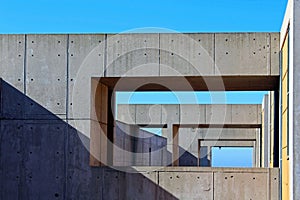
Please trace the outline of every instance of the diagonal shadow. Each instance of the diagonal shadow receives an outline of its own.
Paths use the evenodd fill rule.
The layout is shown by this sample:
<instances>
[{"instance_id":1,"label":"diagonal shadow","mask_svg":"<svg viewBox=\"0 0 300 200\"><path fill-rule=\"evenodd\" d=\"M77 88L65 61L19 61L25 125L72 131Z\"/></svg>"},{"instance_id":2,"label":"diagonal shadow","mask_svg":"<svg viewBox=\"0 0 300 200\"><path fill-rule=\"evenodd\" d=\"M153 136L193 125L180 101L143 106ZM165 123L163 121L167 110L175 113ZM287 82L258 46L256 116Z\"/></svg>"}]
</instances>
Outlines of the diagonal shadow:
<instances>
[{"instance_id":1,"label":"diagonal shadow","mask_svg":"<svg viewBox=\"0 0 300 200\"><path fill-rule=\"evenodd\" d=\"M89 153L82 143L89 143L89 139L66 122L67 118L60 118L56 115L50 112L41 105L19 91L4 80L0 79L0 192L0 199L108 199L178 199L157 184L139 173L127 173L106 167L89 167Z\"/></svg>"}]
</instances>

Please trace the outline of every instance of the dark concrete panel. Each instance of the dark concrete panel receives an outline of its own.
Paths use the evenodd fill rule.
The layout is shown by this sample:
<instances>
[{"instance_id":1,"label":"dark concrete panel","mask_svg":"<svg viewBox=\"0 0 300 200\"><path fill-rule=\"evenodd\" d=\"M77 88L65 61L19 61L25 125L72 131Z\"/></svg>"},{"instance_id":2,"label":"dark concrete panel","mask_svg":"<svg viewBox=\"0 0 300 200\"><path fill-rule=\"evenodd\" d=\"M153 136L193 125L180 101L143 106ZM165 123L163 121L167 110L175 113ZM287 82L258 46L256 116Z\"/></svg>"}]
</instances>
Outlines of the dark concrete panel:
<instances>
[{"instance_id":1,"label":"dark concrete panel","mask_svg":"<svg viewBox=\"0 0 300 200\"><path fill-rule=\"evenodd\" d=\"M0 199L19 199L22 195L22 189L23 177L22 158L23 150L22 146L23 130L23 125L22 121L0 120L0 180Z\"/></svg>"},{"instance_id":2,"label":"dark concrete panel","mask_svg":"<svg viewBox=\"0 0 300 200\"><path fill-rule=\"evenodd\" d=\"M30 121L25 123L24 132L24 160L25 178L24 189L27 192L25 196L26 199L64 199L65 181L65 144L66 124L60 121L57 121L50 123L46 121Z\"/></svg>"}]
</instances>

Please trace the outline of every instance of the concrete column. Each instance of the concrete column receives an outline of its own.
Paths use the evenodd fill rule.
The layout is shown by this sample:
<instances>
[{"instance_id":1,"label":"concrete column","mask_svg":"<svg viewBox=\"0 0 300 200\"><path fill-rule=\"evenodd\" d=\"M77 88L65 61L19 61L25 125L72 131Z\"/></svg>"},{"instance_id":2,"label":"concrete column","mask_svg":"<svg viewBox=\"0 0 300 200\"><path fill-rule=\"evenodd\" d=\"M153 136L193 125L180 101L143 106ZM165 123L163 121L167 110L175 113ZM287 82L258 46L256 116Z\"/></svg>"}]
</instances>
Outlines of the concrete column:
<instances>
[{"instance_id":1,"label":"concrete column","mask_svg":"<svg viewBox=\"0 0 300 200\"><path fill-rule=\"evenodd\" d=\"M261 167L261 145L262 147L261 138L261 129L257 128L256 137L255 150L255 166L257 167Z\"/></svg>"},{"instance_id":2,"label":"concrete column","mask_svg":"<svg viewBox=\"0 0 300 200\"><path fill-rule=\"evenodd\" d=\"M179 126L175 125L173 125L172 130L173 134L172 135L172 149L173 147L172 154L172 165L175 166L179 166L179 134L178 136L179 132Z\"/></svg>"},{"instance_id":3,"label":"concrete column","mask_svg":"<svg viewBox=\"0 0 300 200\"><path fill-rule=\"evenodd\" d=\"M290 142L289 144L291 148L290 157L292 157L292 162L290 163L292 166L292 174L291 178L293 187L289 193L294 194L293 199L300 199L300 148L299 150L300 142L300 103L299 105L300 99L300 56L299 58L300 52L300 1L294 1L294 5L293 14L294 17L292 26L293 34L291 38L292 43L291 41L290 52L293 58L292 61L294 63L289 66L292 68L289 75L290 85L290 91L293 93L289 95L289 105L290 111L289 122L289 126L293 125L290 129Z\"/></svg>"}]
</instances>

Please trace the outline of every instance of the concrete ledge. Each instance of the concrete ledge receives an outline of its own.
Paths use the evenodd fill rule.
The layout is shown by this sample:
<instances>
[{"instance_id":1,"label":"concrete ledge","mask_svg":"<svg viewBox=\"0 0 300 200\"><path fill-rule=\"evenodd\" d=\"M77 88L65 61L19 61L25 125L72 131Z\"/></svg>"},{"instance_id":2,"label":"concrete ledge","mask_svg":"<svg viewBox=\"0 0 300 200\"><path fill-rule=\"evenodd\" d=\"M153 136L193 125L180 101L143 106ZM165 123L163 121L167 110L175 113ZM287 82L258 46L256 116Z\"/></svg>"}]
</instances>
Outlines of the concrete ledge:
<instances>
[{"instance_id":1,"label":"concrete ledge","mask_svg":"<svg viewBox=\"0 0 300 200\"><path fill-rule=\"evenodd\" d=\"M264 200L275 200L279 199L279 169L275 168L213 168L205 167L207 168L195 167L165 167L161 168L155 167L133 167L129 168L120 168L120 170L132 170L132 172L139 173L155 182L160 188L172 194L176 199L191 199L195 198L200 199L241 199ZM157 194L159 198L163 198L165 196Z\"/></svg>"}]
</instances>

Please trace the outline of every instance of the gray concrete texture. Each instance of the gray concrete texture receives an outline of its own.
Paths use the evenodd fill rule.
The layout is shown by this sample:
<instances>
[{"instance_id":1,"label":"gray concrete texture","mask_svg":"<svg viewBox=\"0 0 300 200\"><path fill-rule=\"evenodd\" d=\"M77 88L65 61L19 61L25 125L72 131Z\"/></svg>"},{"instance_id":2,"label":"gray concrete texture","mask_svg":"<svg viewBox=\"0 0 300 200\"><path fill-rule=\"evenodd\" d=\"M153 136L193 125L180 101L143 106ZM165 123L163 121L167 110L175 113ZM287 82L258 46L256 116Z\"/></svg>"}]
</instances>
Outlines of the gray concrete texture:
<instances>
[{"instance_id":1,"label":"gray concrete texture","mask_svg":"<svg viewBox=\"0 0 300 200\"><path fill-rule=\"evenodd\" d=\"M279 185L278 176L279 172L278 169L245 169L239 168L235 169L231 168L206 168L184 167L170 167L166 168L162 168L154 171L157 175L156 183L161 187L172 194L178 199L250 199L254 200L257 199L261 200L268 199L278 199ZM141 168L134 168L139 171L146 170L148 168L139 167ZM159 195L159 199L165 199L164 196Z\"/></svg>"},{"instance_id":2,"label":"gray concrete texture","mask_svg":"<svg viewBox=\"0 0 300 200\"><path fill-rule=\"evenodd\" d=\"M129 125L120 122L116 122L116 130L114 134L114 138L113 161L114 166L167 166L167 156L170 156L167 151L167 139L163 137L154 134L141 129L135 125Z\"/></svg>"},{"instance_id":3,"label":"gray concrete texture","mask_svg":"<svg viewBox=\"0 0 300 200\"><path fill-rule=\"evenodd\" d=\"M117 107L117 119L125 123L131 124L154 125L159 125L166 124L170 126L172 124L217 124L240 125L261 125L261 104L241 104L243 105L235 104L182 104L178 105L166 104L118 104Z\"/></svg>"},{"instance_id":4,"label":"gray concrete texture","mask_svg":"<svg viewBox=\"0 0 300 200\"><path fill-rule=\"evenodd\" d=\"M132 34L110 35L105 34L81 35L0 35L0 76L14 86L53 113L64 119L68 117L74 119L89 119L89 108L90 97L84 93L90 91L90 77L145 76L156 76L209 75L218 75L216 66L218 67L222 75L237 75L264 76L279 75L279 65L277 53L279 52L279 33L246 33L216 34ZM73 113L73 106L80 110ZM81 98L71 98L79 94ZM31 115L40 115L32 111Z\"/></svg>"},{"instance_id":5,"label":"gray concrete texture","mask_svg":"<svg viewBox=\"0 0 300 200\"><path fill-rule=\"evenodd\" d=\"M26 118L26 115L22 115L17 119L12 115L20 112L13 110L7 114L3 111L15 107L20 99L37 104L36 109L42 113L46 112L44 108L33 101L8 83L1 81L1 113L0 127L1 131L0 144L0 199L120 199L189 199L194 198L201 199L233 199L235 196L262 200L269 199L269 194L273 195L272 199L278 199L278 169L228 169L180 167L159 168L155 167L149 168L128 168L132 173L127 173L105 167L90 167L89 162L89 153L83 144L89 144L89 140L84 134L54 115L51 119L34 120ZM230 180L230 184L225 183Z\"/></svg>"},{"instance_id":6,"label":"gray concrete texture","mask_svg":"<svg viewBox=\"0 0 300 200\"><path fill-rule=\"evenodd\" d=\"M167 127L162 129L162 134L167 140L167 148L168 152L172 153L173 138L172 137L172 128L173 124L209 124L246 125L261 125L261 105L257 104L251 105L205 105L191 104L175 105L157 104L153 105L147 104L135 104L128 105L122 104L118 104L117 109L117 119L125 123L141 125L149 125L146 127L151 127L154 125L167 125ZM181 166L190 165L197 166L198 150L198 140L207 140L201 142L201 146L206 147L254 147L254 166L260 167L260 146L259 144L260 132L259 128L226 128L222 129L218 128L209 128L185 127L179 129L179 140L178 145L180 146L179 157L180 157L179 164ZM207 152L205 152L203 158L207 156ZM213 118L213 122L209 121ZM227 112L224 114L224 109ZM167 163L171 162L169 159ZM187 159L187 154L189 155Z\"/></svg>"},{"instance_id":7,"label":"gray concrete texture","mask_svg":"<svg viewBox=\"0 0 300 200\"><path fill-rule=\"evenodd\" d=\"M227 34L189 34L193 38L198 38L187 45L183 43L184 39L178 35L150 34L125 34L115 37L106 34L86 35L0 35L0 75L2 79L0 93L0 127L1 131L0 144L0 199L162 199L174 199L183 198L179 193L187 194L184 190L170 193L174 188L168 190L155 183L152 174L149 179L139 174L129 174L104 167L100 168L89 167L89 161L90 155L85 146L89 146L91 94L91 77L107 77L123 75L125 70L127 76L165 76L165 65L172 63L190 63L182 68L174 64L173 71L179 71L178 76L187 75L195 75L195 69L201 70L201 75L218 75L217 68L225 75L247 75L278 76L279 65L277 61L275 52L279 52L279 46L275 39L271 42L269 38L277 38L279 33L253 33L233 34L226 40ZM227 60L237 60L238 68L228 68L229 63L224 61L224 54ZM231 123L241 119L231 112ZM174 51L187 48L185 52L168 52L169 48ZM155 49L162 46L168 49L162 50ZM199 48L194 42L201 44L203 48ZM73 124L81 124L78 129ZM236 45L243 50L237 51ZM244 173L247 169L239 169ZM180 180L179 184L187 184ZM141 66L131 71L137 65ZM158 177L162 172L156 172ZM160 183L168 184L166 180ZM171 41L174 45L167 45ZM251 63L243 61L248 61L251 57ZM208 180L206 174L204 180ZM119 56L117 60L112 60ZM134 58L139 55L139 59Z\"/></svg>"},{"instance_id":8,"label":"gray concrete texture","mask_svg":"<svg viewBox=\"0 0 300 200\"><path fill-rule=\"evenodd\" d=\"M297 148L300 144L300 135L298 131L300 127L300 123L298 119L300 119L300 107L298 103L300 98L300 82L299 78L300 72L299 70L300 60L298 56L300 51L300 43L299 39L300 29L299 23L300 17L299 9L300 10L300 1L292 1L293 16L287 16L293 21L291 27L293 28L290 30L291 34L291 44L290 48L291 48L290 52L292 58L290 70L294 71L292 72L289 78L290 82L290 87L293 88L289 104L293 104L288 106L292 107L289 118L292 122L292 127L290 127L290 134L292 139L289 139L292 146L292 148L289 155L292 157L292 162L291 160L293 170L289 175L293 177L290 183L293 187L290 187L291 193L289 193L295 195L291 197L294 199L300 199L300 153L299 148Z\"/></svg>"}]
</instances>

